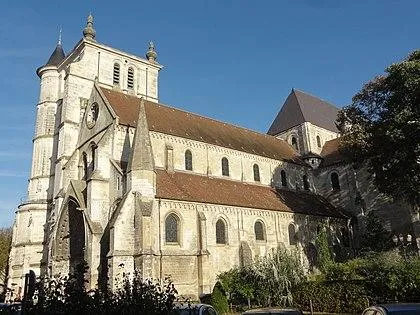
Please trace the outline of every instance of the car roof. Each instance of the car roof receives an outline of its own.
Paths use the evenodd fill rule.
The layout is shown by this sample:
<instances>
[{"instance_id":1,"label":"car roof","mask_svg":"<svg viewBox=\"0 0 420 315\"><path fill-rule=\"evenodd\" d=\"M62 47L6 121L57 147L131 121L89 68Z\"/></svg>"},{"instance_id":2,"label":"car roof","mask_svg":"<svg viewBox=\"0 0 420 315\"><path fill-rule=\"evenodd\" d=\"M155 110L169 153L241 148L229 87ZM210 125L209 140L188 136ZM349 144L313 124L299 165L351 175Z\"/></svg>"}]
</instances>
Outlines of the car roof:
<instances>
[{"instance_id":1,"label":"car roof","mask_svg":"<svg viewBox=\"0 0 420 315\"><path fill-rule=\"evenodd\" d=\"M385 304L377 305L381 307L382 307L388 311L399 311L416 310L420 311L420 303L397 303L393 304Z\"/></svg>"},{"instance_id":2,"label":"car roof","mask_svg":"<svg viewBox=\"0 0 420 315\"><path fill-rule=\"evenodd\" d=\"M301 314L302 312L298 309L286 308L280 309L282 308L262 308L258 309L255 309L249 310L241 314L288 314L292 313L297 314Z\"/></svg>"}]
</instances>

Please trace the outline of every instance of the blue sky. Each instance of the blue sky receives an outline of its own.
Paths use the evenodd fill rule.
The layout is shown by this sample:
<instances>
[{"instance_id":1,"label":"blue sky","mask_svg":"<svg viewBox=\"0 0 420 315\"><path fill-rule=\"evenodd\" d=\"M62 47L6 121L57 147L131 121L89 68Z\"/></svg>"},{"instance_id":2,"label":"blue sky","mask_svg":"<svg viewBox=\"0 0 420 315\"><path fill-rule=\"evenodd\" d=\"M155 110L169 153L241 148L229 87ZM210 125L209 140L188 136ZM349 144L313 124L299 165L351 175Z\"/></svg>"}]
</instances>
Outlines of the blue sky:
<instances>
[{"instance_id":1,"label":"blue sky","mask_svg":"<svg viewBox=\"0 0 420 315\"><path fill-rule=\"evenodd\" d=\"M397 0L304 0L286 1L272 0L250 1L246 0L132 1L99 1L77 0L67 1L3 1L0 5L0 63L3 74L0 81L0 227L12 225L15 207L25 199L31 159L36 106L39 90L39 81L34 70L47 61L57 42L59 27L63 28L63 45L67 53L81 37L89 11L94 15L98 41L131 53L143 56L149 40L153 40L157 46L159 62L165 66L160 75L160 100L164 103L265 133L292 87L298 88L327 100L339 106L349 104L352 97L366 81L383 72L386 66L403 58L411 51L420 47L420 0Z\"/></svg>"}]
</instances>

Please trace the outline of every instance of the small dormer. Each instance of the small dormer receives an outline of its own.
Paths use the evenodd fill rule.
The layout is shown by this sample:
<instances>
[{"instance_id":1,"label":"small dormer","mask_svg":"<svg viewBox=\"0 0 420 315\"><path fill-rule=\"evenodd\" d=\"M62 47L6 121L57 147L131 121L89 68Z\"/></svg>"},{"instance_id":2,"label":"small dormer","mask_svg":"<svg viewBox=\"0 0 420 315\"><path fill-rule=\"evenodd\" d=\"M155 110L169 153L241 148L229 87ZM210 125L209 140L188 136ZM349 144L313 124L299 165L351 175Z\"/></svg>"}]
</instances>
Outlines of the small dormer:
<instances>
[{"instance_id":1,"label":"small dormer","mask_svg":"<svg viewBox=\"0 0 420 315\"><path fill-rule=\"evenodd\" d=\"M314 169L318 168L322 161L322 159L321 155L311 152L308 153L303 155L302 157L304 161Z\"/></svg>"}]
</instances>

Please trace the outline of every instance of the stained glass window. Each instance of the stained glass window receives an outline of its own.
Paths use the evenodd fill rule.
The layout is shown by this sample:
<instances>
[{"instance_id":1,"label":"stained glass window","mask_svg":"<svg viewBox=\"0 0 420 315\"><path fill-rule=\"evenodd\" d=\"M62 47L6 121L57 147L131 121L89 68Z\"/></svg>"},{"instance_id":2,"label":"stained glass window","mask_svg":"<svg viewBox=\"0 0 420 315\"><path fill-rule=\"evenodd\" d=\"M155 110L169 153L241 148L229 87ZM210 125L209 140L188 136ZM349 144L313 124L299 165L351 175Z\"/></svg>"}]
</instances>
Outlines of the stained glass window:
<instances>
[{"instance_id":1,"label":"stained glass window","mask_svg":"<svg viewBox=\"0 0 420 315\"><path fill-rule=\"evenodd\" d=\"M226 227L225 222L221 219L219 219L216 223L216 243L219 244L226 244L227 242L226 231Z\"/></svg>"},{"instance_id":2,"label":"stained glass window","mask_svg":"<svg viewBox=\"0 0 420 315\"><path fill-rule=\"evenodd\" d=\"M260 177L259 166L256 164L253 165L254 181L260 182L258 181L260 181Z\"/></svg>"},{"instance_id":3,"label":"stained glass window","mask_svg":"<svg viewBox=\"0 0 420 315\"><path fill-rule=\"evenodd\" d=\"M165 238L166 242L174 243L178 242L178 229L179 221L178 217L174 214L170 214L166 219L165 224Z\"/></svg>"},{"instance_id":4,"label":"stained glass window","mask_svg":"<svg viewBox=\"0 0 420 315\"><path fill-rule=\"evenodd\" d=\"M283 170L281 170L281 183L283 187L287 187L287 185L286 172Z\"/></svg>"},{"instance_id":5,"label":"stained glass window","mask_svg":"<svg viewBox=\"0 0 420 315\"><path fill-rule=\"evenodd\" d=\"M296 245L297 243L297 237L295 227L295 225L291 223L292 224L289 224L288 228L289 240L289 244L292 245Z\"/></svg>"},{"instance_id":6,"label":"stained glass window","mask_svg":"<svg viewBox=\"0 0 420 315\"><path fill-rule=\"evenodd\" d=\"M265 240L264 226L262 222L261 221L257 221L256 223L255 221L254 229L256 240Z\"/></svg>"},{"instance_id":7,"label":"stained glass window","mask_svg":"<svg viewBox=\"0 0 420 315\"><path fill-rule=\"evenodd\" d=\"M222 175L225 176L229 176L229 163L227 158L225 157L223 157L222 160Z\"/></svg>"},{"instance_id":8,"label":"stained glass window","mask_svg":"<svg viewBox=\"0 0 420 315\"><path fill-rule=\"evenodd\" d=\"M192 169L192 154L190 150L186 150L185 153L185 169L188 170L192 171L193 167Z\"/></svg>"}]
</instances>

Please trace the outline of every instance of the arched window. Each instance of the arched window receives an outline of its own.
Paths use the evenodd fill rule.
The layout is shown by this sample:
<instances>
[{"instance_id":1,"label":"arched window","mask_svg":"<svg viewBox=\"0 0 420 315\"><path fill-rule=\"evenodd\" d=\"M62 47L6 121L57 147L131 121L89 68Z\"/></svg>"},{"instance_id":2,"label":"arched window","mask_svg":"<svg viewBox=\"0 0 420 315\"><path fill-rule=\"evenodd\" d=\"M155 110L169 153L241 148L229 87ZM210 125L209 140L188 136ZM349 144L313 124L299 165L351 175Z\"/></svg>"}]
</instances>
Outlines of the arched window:
<instances>
[{"instance_id":1,"label":"arched window","mask_svg":"<svg viewBox=\"0 0 420 315\"><path fill-rule=\"evenodd\" d=\"M192 154L190 150L186 150L185 153L185 169L188 170L192 171L193 167L192 166Z\"/></svg>"},{"instance_id":2,"label":"arched window","mask_svg":"<svg viewBox=\"0 0 420 315\"><path fill-rule=\"evenodd\" d=\"M297 140L295 136L292 136L291 141L291 143L295 150L298 150L298 145Z\"/></svg>"},{"instance_id":3,"label":"arched window","mask_svg":"<svg viewBox=\"0 0 420 315\"><path fill-rule=\"evenodd\" d=\"M97 145L93 143L92 142L91 149L91 170L94 171L96 169L97 165L96 166L97 152Z\"/></svg>"},{"instance_id":4,"label":"arched window","mask_svg":"<svg viewBox=\"0 0 420 315\"><path fill-rule=\"evenodd\" d=\"M319 135L317 135L316 138L318 148L321 148L321 140Z\"/></svg>"},{"instance_id":5,"label":"arched window","mask_svg":"<svg viewBox=\"0 0 420 315\"><path fill-rule=\"evenodd\" d=\"M297 245L297 236L295 228L295 225L292 223L290 223L288 227L289 240L289 244L292 245Z\"/></svg>"},{"instance_id":6,"label":"arched window","mask_svg":"<svg viewBox=\"0 0 420 315\"><path fill-rule=\"evenodd\" d=\"M216 243L219 244L227 244L226 225L223 219L219 219L216 223Z\"/></svg>"},{"instance_id":7,"label":"arched window","mask_svg":"<svg viewBox=\"0 0 420 315\"><path fill-rule=\"evenodd\" d=\"M258 182L260 181L260 177L259 166L256 164L254 164L253 167L254 181Z\"/></svg>"},{"instance_id":8,"label":"arched window","mask_svg":"<svg viewBox=\"0 0 420 315\"><path fill-rule=\"evenodd\" d=\"M310 190L310 186L309 181L307 175L303 175L303 182L304 190L308 191Z\"/></svg>"},{"instance_id":9,"label":"arched window","mask_svg":"<svg viewBox=\"0 0 420 315\"><path fill-rule=\"evenodd\" d=\"M127 88L129 89L133 89L134 87L134 69L131 67L128 68L127 79Z\"/></svg>"},{"instance_id":10,"label":"arched window","mask_svg":"<svg viewBox=\"0 0 420 315\"><path fill-rule=\"evenodd\" d=\"M165 221L165 241L169 243L179 243L179 219L175 214L171 213L167 217Z\"/></svg>"},{"instance_id":11,"label":"arched window","mask_svg":"<svg viewBox=\"0 0 420 315\"><path fill-rule=\"evenodd\" d=\"M256 223L255 221L254 228L255 236L256 240L265 240L265 231L263 222L259 221L257 221Z\"/></svg>"},{"instance_id":12,"label":"arched window","mask_svg":"<svg viewBox=\"0 0 420 315\"><path fill-rule=\"evenodd\" d=\"M336 190L340 190L340 186L338 173L336 172L332 172L330 176L331 180L331 185L333 190L338 191Z\"/></svg>"},{"instance_id":13,"label":"arched window","mask_svg":"<svg viewBox=\"0 0 420 315\"><path fill-rule=\"evenodd\" d=\"M115 85L119 85L120 81L120 65L118 63L114 63L113 72L113 84Z\"/></svg>"},{"instance_id":14,"label":"arched window","mask_svg":"<svg viewBox=\"0 0 420 315\"><path fill-rule=\"evenodd\" d=\"M83 152L83 174L84 172L83 179L85 179L86 180L88 176L88 160L86 152Z\"/></svg>"},{"instance_id":15,"label":"arched window","mask_svg":"<svg viewBox=\"0 0 420 315\"><path fill-rule=\"evenodd\" d=\"M287 181L286 174L285 170L281 170L281 183L283 187L287 187Z\"/></svg>"},{"instance_id":16,"label":"arched window","mask_svg":"<svg viewBox=\"0 0 420 315\"><path fill-rule=\"evenodd\" d=\"M223 157L222 160L222 175L225 176L229 176L229 162L227 158L225 157Z\"/></svg>"}]
</instances>

